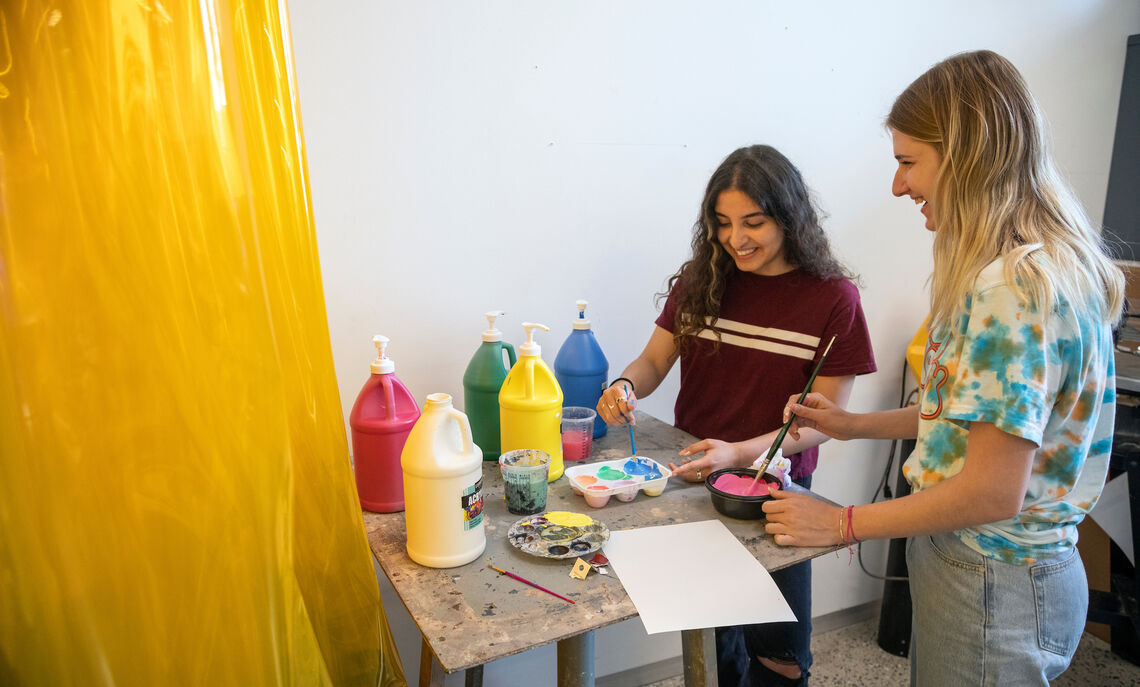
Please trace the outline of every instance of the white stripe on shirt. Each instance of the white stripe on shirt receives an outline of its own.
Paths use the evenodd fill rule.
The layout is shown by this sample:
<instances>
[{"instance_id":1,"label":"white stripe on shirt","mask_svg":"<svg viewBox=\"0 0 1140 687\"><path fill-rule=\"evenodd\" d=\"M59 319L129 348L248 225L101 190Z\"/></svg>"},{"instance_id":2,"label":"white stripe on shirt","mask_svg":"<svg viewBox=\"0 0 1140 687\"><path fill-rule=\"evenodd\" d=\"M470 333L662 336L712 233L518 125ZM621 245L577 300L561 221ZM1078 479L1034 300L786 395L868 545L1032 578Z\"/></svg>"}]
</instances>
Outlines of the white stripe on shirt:
<instances>
[{"instance_id":1,"label":"white stripe on shirt","mask_svg":"<svg viewBox=\"0 0 1140 687\"><path fill-rule=\"evenodd\" d=\"M775 328L757 326L726 319L715 319L711 317L706 317L706 327L738 332L744 334L782 340L792 343L810 347L813 351L818 348L821 342L821 337Z\"/></svg>"},{"instance_id":2,"label":"white stripe on shirt","mask_svg":"<svg viewBox=\"0 0 1140 687\"><path fill-rule=\"evenodd\" d=\"M758 350L762 350L792 357L810 360L814 358L815 351L765 340L748 338L727 333L721 333L721 342ZM698 337L716 341L716 334L711 330L705 329L697 334Z\"/></svg>"}]
</instances>

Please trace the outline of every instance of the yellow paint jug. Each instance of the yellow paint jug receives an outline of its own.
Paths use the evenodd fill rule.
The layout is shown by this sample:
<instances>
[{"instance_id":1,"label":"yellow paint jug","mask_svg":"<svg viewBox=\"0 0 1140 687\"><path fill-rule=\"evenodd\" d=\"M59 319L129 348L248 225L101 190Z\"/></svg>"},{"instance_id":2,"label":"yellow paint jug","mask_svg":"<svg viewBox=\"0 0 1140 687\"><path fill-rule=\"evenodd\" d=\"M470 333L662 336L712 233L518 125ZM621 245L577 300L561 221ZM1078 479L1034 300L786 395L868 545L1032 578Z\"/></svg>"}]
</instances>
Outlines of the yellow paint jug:
<instances>
[{"instance_id":1,"label":"yellow paint jug","mask_svg":"<svg viewBox=\"0 0 1140 687\"><path fill-rule=\"evenodd\" d=\"M401 455L403 478L408 555L413 561L428 567L447 568L463 565L482 555L486 544L483 512L482 451L473 442L469 421L465 414L453 407L452 397L444 392L427 395L422 414L409 433Z\"/></svg>"},{"instance_id":2,"label":"yellow paint jug","mask_svg":"<svg viewBox=\"0 0 1140 687\"><path fill-rule=\"evenodd\" d=\"M518 357L504 381L499 393L501 448L502 453L517 449L540 449L551 456L548 481L554 481L562 475L564 468L560 429L563 400L563 392L553 372L542 359L540 346L533 341L533 329L538 328L549 331L545 325L523 322L527 341L518 348Z\"/></svg>"}]
</instances>

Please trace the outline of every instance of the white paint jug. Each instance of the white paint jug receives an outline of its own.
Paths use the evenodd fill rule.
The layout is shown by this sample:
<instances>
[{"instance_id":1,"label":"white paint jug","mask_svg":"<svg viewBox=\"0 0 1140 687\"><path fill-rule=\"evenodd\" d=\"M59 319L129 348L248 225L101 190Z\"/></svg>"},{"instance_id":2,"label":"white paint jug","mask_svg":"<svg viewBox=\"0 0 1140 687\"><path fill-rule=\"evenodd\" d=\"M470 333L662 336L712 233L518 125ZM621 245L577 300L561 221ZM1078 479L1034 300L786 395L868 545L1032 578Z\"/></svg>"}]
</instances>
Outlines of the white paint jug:
<instances>
[{"instance_id":1,"label":"white paint jug","mask_svg":"<svg viewBox=\"0 0 1140 687\"><path fill-rule=\"evenodd\" d=\"M483 512L482 451L473 441L469 421L465 414L455 409L450 394L436 393L427 396L421 416L410 431L401 455L403 478L408 554L413 561L428 567L447 568L463 565L482 555L486 544Z\"/></svg>"}]
</instances>

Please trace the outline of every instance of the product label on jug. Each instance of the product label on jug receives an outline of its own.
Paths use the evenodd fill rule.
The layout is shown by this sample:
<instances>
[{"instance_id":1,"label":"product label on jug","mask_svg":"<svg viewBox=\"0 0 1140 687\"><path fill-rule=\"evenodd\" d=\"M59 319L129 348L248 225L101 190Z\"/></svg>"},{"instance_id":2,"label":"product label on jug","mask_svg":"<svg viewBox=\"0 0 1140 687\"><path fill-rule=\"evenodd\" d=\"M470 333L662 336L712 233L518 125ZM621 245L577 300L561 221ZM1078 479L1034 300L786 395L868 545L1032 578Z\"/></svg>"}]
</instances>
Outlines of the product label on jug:
<instances>
[{"instance_id":1,"label":"product label on jug","mask_svg":"<svg viewBox=\"0 0 1140 687\"><path fill-rule=\"evenodd\" d=\"M483 515L483 503L482 480L481 477L475 484L463 491L461 498L461 506L464 512L464 530L470 530L478 526L482 523Z\"/></svg>"}]
</instances>

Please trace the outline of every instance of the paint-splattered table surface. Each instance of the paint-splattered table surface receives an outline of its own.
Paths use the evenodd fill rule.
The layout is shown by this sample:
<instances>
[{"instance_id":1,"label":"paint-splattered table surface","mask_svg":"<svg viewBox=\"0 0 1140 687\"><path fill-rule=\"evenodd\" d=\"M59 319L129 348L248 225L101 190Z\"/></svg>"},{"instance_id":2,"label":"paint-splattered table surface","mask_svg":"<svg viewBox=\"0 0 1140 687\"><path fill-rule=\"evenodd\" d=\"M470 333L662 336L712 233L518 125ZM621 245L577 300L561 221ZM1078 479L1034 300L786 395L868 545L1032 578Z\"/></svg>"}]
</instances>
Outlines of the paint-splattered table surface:
<instances>
[{"instance_id":1,"label":"paint-splattered table surface","mask_svg":"<svg viewBox=\"0 0 1140 687\"><path fill-rule=\"evenodd\" d=\"M371 549L444 670L450 672L473 667L634 617L638 613L612 569L609 576L591 572L584 581L569 577L575 559L546 559L523 553L507 542L507 529L522 517L508 512L497 462L484 462L484 510L487 545L484 554L467 565L446 569L427 568L412 562L405 550L406 531L403 513L380 514L364 512L364 520ZM602 509L589 508L563 477L549 485L547 510L580 512L604 523L612 531L720 518L770 572L834 550L830 547L805 548L779 547L762 531L762 521L743 521L725 517L714 511L706 487L671 478L663 494L653 497L641 492L630 503L612 499ZM678 451L696 440L690 435L638 410L636 432L638 453L664 464L676 461ZM613 429L595 441L589 462L621 459L629 456L629 434ZM573 605L493 571L488 564L513 572L575 601Z\"/></svg>"}]
</instances>

